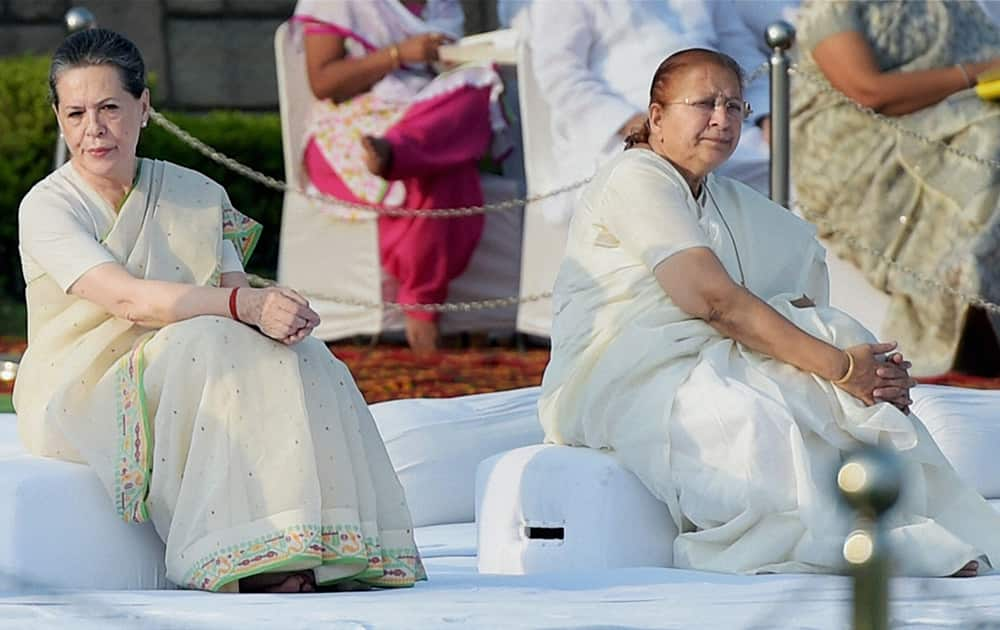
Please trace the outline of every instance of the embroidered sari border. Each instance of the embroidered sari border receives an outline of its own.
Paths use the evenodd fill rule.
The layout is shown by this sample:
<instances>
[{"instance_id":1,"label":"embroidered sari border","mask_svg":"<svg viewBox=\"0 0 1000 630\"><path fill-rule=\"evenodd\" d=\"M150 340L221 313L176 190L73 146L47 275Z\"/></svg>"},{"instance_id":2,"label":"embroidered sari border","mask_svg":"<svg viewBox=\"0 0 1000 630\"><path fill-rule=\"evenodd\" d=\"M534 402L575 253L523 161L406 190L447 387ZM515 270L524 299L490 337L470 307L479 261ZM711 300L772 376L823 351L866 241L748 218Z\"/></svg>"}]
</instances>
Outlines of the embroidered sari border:
<instances>
[{"instance_id":1,"label":"embroidered sari border","mask_svg":"<svg viewBox=\"0 0 1000 630\"><path fill-rule=\"evenodd\" d=\"M241 257L241 263L245 265L249 260L258 242L263 229L259 223L237 211L229 208L224 208L222 213L223 229L223 238L232 242L236 247Z\"/></svg>"},{"instance_id":2,"label":"embroidered sari border","mask_svg":"<svg viewBox=\"0 0 1000 630\"><path fill-rule=\"evenodd\" d=\"M359 564L358 572L329 582L353 579L378 587L407 587L426 578L417 548L409 547L388 549L381 547L377 537L360 538L360 527L354 524L319 526L312 524L295 524L221 549L207 555L194 564L184 576L181 586L192 589L217 591L236 580L265 572L271 572L302 561L312 562L315 566L326 565ZM342 548L336 548L340 542L350 543Z\"/></svg>"},{"instance_id":3,"label":"embroidered sari border","mask_svg":"<svg viewBox=\"0 0 1000 630\"><path fill-rule=\"evenodd\" d=\"M149 423L143 380L145 365L143 351L152 334L137 342L131 352L119 360L117 368L119 385L117 410L119 434L119 451L118 466L115 472L115 501L117 514L127 523L142 523L150 519L146 503L152 471L152 434Z\"/></svg>"}]
</instances>

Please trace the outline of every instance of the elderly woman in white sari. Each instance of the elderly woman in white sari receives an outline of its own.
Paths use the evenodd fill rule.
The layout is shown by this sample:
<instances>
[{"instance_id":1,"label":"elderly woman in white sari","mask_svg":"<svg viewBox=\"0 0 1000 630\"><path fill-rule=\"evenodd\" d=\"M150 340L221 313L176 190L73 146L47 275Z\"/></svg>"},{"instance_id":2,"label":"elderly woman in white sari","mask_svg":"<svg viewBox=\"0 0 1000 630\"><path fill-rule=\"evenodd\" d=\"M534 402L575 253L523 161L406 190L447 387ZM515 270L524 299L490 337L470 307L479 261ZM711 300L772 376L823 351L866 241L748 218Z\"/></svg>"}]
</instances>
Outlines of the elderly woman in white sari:
<instances>
[{"instance_id":1,"label":"elderly woman in white sari","mask_svg":"<svg viewBox=\"0 0 1000 630\"><path fill-rule=\"evenodd\" d=\"M868 443L896 449L904 461L906 482L902 498L889 519L889 539L899 552L897 569L912 576L976 575L983 561L992 567L1000 558L1000 516L956 474L910 409L908 364L891 343L881 343L851 317L828 306L825 255L810 226L746 186L713 173L736 148L745 114L740 68L729 56L694 48L671 55L655 71L645 128L629 137L628 149L603 168L585 190L571 224L567 253L555 287L552 359L544 377L538 412L549 442L609 449L667 506L679 532L673 555L678 567L737 573L837 571L841 567L842 515L831 478L844 453Z\"/></svg>"},{"instance_id":2,"label":"elderly woman in white sari","mask_svg":"<svg viewBox=\"0 0 1000 630\"><path fill-rule=\"evenodd\" d=\"M182 587L212 591L258 590L298 593L349 580L375 586L409 586L424 577L405 499L369 411L345 366L310 335L319 319L303 297L286 288L249 288L242 265L256 241L260 226L235 210L221 186L199 174L172 164L135 156L138 136L150 116L143 61L135 45L116 33L99 29L73 34L56 51L49 76L53 107L72 160L37 184L24 199L19 211L20 242L29 320L29 341L14 392L20 435L32 454L89 464L110 494L112 506L127 523L150 521L166 544L167 578Z\"/></svg>"}]
</instances>

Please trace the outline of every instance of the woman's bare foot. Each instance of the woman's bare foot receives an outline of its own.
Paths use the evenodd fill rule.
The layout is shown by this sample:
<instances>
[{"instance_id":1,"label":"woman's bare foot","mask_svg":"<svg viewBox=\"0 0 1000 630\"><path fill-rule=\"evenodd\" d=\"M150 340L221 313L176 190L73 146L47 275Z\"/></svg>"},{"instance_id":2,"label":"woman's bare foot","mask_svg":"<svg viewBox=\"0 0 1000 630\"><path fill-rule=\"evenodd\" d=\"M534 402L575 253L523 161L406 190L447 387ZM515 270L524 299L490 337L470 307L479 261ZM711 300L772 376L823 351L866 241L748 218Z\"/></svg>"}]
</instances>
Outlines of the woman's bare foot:
<instances>
[{"instance_id":1,"label":"woman's bare foot","mask_svg":"<svg viewBox=\"0 0 1000 630\"><path fill-rule=\"evenodd\" d=\"M978 569L979 565L977 561L970 561L958 571L951 576L954 577L976 577L978 574Z\"/></svg>"},{"instance_id":2,"label":"woman's bare foot","mask_svg":"<svg viewBox=\"0 0 1000 630\"><path fill-rule=\"evenodd\" d=\"M436 351L438 349L439 337L438 329L435 322L409 317L405 317L405 324L406 338L411 349L418 354L424 354Z\"/></svg>"},{"instance_id":3,"label":"woman's bare foot","mask_svg":"<svg viewBox=\"0 0 1000 630\"><path fill-rule=\"evenodd\" d=\"M316 592L316 587L312 571L297 572L264 573L251 576L240 580L240 591L254 593L299 593Z\"/></svg>"},{"instance_id":4,"label":"woman's bare foot","mask_svg":"<svg viewBox=\"0 0 1000 630\"><path fill-rule=\"evenodd\" d=\"M364 136L362 139L362 147L364 150L364 162L369 171L380 177L386 178L390 168L392 160L392 147L390 143L383 138L371 136Z\"/></svg>"}]
</instances>

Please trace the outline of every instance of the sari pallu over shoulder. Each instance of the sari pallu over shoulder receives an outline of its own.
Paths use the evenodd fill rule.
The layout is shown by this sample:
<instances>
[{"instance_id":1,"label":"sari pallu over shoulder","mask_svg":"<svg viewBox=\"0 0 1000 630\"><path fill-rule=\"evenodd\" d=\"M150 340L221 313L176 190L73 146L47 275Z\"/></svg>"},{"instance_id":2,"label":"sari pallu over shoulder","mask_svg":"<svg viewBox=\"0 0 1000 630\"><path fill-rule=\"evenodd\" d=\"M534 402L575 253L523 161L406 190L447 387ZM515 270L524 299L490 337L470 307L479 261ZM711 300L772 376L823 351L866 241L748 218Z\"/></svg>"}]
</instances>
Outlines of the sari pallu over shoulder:
<instances>
[{"instance_id":1,"label":"sari pallu over shoulder","mask_svg":"<svg viewBox=\"0 0 1000 630\"><path fill-rule=\"evenodd\" d=\"M14 393L21 439L33 454L92 464L107 488L114 488L116 511L127 521L142 522L147 516L142 500L148 482L150 434L142 389L142 346L155 331L116 317L91 302L65 293L50 276L44 275L31 281L25 290L29 316L29 345L22 360ZM245 261L252 252L261 231L260 225L233 209L225 192L218 184L197 172L165 162L142 158L137 181L121 208L113 227L101 243L135 277L203 286L219 285L223 239L232 240ZM109 450L98 436L108 433L101 427L112 417L118 418L117 447ZM92 408L92 402L105 399L109 408L99 412ZM113 465L107 453L119 452Z\"/></svg>"},{"instance_id":2,"label":"sari pallu over shoulder","mask_svg":"<svg viewBox=\"0 0 1000 630\"><path fill-rule=\"evenodd\" d=\"M27 300L34 327L15 393L21 434L32 453L87 463L100 478L120 517L127 522L150 522L166 545L167 578L181 587L212 591L238 589L239 579L263 572L312 570L319 584L350 578L381 587L405 587L425 578L403 492L365 402L346 369L319 340L310 338L288 347L226 317L199 316L151 330L114 317L92 303L65 294L53 280L43 275L30 283ZM224 239L231 239L246 260L261 228L233 209L221 187L197 173L166 163L143 160L139 179L103 244L136 277L204 286L219 284Z\"/></svg>"}]
</instances>

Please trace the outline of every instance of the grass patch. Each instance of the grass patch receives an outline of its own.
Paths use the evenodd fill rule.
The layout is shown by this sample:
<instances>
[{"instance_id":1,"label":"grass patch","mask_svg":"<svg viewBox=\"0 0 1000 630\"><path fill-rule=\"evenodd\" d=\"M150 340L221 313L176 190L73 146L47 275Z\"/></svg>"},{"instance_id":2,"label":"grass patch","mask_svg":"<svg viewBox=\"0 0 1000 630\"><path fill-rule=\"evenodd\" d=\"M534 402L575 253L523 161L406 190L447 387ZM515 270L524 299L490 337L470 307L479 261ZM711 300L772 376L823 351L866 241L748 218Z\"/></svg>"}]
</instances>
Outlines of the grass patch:
<instances>
[{"instance_id":1,"label":"grass patch","mask_svg":"<svg viewBox=\"0 0 1000 630\"><path fill-rule=\"evenodd\" d=\"M0 413L13 413L14 409L12 403L12 398L10 394L0 394Z\"/></svg>"}]
</instances>

